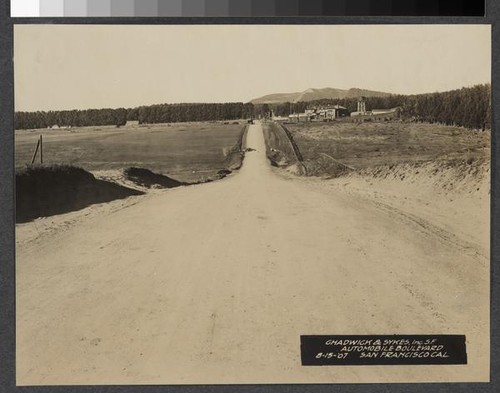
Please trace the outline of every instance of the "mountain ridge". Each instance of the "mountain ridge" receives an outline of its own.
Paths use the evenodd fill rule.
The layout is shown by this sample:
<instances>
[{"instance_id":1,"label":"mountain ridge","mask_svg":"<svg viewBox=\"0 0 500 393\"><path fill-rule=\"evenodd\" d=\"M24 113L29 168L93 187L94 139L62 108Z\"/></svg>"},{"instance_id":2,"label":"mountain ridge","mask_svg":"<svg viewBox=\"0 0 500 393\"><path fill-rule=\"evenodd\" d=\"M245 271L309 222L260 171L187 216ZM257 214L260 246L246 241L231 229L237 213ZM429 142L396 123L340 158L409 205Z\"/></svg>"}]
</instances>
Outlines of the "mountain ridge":
<instances>
[{"instance_id":1,"label":"mountain ridge","mask_svg":"<svg viewBox=\"0 0 500 393\"><path fill-rule=\"evenodd\" d=\"M360 96L373 97L390 96L391 93L382 92L356 88L345 89L331 88L323 88L319 89L315 88L310 88L301 92L285 93L278 93L270 94L250 100L250 103L257 104L274 104L288 102L296 103L301 101L305 102L326 99L334 99L355 98Z\"/></svg>"}]
</instances>

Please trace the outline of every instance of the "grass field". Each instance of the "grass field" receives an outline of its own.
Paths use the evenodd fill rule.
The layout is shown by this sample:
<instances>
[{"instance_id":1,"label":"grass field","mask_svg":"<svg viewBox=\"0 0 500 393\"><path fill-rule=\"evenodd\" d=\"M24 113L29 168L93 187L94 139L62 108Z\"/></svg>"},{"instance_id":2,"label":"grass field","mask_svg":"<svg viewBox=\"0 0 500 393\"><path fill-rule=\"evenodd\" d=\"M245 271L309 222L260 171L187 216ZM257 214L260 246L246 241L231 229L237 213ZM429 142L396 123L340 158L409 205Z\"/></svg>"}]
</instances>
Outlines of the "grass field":
<instances>
[{"instance_id":1,"label":"grass field","mask_svg":"<svg viewBox=\"0 0 500 393\"><path fill-rule=\"evenodd\" d=\"M80 167L90 171L120 169L131 167L145 168L184 181L201 181L211 178L220 170L237 165L241 159L239 152L239 144L245 128L243 124L197 123L168 124L133 127L91 127L56 130L15 131L16 169L20 169L30 162L39 135L43 135L43 152L44 164L68 164Z\"/></svg>"},{"instance_id":2,"label":"grass field","mask_svg":"<svg viewBox=\"0 0 500 393\"><path fill-rule=\"evenodd\" d=\"M462 128L432 124L423 124L396 122L385 123L355 123L340 122L336 123L312 123L290 124L285 125L291 132L306 162L310 162L321 159L328 161L328 156L356 169L396 164L424 162L439 160L483 160L489 158L490 138L490 132L475 131L467 130Z\"/></svg>"}]
</instances>

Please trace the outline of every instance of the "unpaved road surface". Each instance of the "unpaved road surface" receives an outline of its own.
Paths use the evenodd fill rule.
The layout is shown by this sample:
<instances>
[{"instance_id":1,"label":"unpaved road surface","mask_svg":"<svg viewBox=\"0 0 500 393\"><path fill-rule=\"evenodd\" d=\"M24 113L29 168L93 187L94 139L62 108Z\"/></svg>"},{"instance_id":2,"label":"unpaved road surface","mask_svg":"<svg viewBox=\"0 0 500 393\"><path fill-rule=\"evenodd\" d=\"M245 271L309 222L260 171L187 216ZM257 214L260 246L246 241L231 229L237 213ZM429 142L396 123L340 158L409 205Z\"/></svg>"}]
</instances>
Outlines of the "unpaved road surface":
<instances>
[{"instance_id":1,"label":"unpaved road surface","mask_svg":"<svg viewBox=\"0 0 500 393\"><path fill-rule=\"evenodd\" d=\"M82 211L75 223L28 240L24 235L51 218L18 226L17 268L17 384L104 384L323 383L399 381L486 381L489 377L489 281L488 250L457 238L423 220L416 220L351 195L336 193L279 175L267 162L261 124L250 126L246 145L257 150L247 153L242 170L219 182L156 192L134 198L120 208L91 207ZM300 364L300 334L467 334L468 366L304 367Z\"/></svg>"}]
</instances>

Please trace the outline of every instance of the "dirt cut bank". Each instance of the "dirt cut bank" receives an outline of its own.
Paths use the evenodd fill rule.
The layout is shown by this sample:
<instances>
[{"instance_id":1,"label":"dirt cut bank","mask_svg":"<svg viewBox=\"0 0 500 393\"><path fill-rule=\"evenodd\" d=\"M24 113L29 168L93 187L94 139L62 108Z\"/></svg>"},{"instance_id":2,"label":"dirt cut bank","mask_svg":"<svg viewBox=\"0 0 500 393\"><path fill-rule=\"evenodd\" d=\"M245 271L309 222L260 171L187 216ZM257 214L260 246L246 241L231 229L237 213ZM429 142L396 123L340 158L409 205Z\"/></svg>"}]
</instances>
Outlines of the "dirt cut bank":
<instances>
[{"instance_id":1,"label":"dirt cut bank","mask_svg":"<svg viewBox=\"0 0 500 393\"><path fill-rule=\"evenodd\" d=\"M122 199L131 196L144 194L143 192L103 180L97 179L90 173L81 168L67 165L55 165L53 166L32 166L20 171L16 174L16 223L26 222L36 218L54 215L82 209L93 204L107 202L117 199Z\"/></svg>"},{"instance_id":2,"label":"dirt cut bank","mask_svg":"<svg viewBox=\"0 0 500 393\"><path fill-rule=\"evenodd\" d=\"M263 124L263 130L266 147L266 154L272 166L285 168L294 173L300 175L307 175L306 167L303 164L303 159L299 148L295 142L291 133L282 125L276 122L267 122Z\"/></svg>"}]
</instances>

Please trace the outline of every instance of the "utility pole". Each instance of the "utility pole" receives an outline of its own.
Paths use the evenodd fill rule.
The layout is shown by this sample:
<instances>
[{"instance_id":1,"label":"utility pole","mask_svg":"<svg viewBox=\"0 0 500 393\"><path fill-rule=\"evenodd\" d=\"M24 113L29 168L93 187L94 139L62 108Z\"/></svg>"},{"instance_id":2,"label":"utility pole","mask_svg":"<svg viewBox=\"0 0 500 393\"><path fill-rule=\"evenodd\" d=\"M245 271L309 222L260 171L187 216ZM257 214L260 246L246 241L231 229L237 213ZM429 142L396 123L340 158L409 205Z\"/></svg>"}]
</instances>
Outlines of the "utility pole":
<instances>
[{"instance_id":1,"label":"utility pole","mask_svg":"<svg viewBox=\"0 0 500 393\"><path fill-rule=\"evenodd\" d=\"M37 143L33 156L32 155L31 165L33 165L36 159L37 154L39 149L40 151L40 164L43 164L43 145L42 147L43 139L41 134L38 139Z\"/></svg>"}]
</instances>

